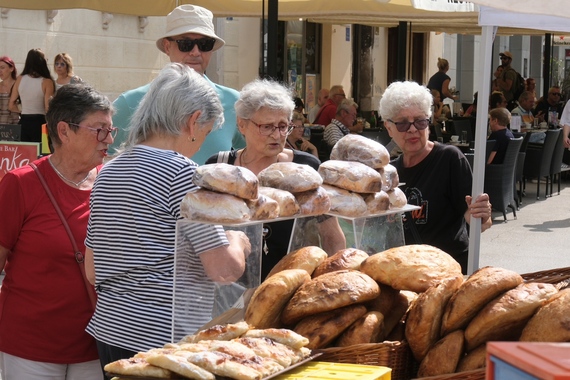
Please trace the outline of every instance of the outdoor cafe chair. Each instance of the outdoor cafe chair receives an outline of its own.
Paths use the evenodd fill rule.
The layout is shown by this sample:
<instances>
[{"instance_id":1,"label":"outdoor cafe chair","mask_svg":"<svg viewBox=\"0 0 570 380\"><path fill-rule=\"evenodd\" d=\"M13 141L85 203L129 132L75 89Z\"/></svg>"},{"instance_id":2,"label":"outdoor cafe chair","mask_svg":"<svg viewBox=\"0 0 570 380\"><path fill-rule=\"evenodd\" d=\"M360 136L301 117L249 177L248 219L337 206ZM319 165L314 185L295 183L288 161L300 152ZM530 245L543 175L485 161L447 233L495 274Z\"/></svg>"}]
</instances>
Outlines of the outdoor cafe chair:
<instances>
[{"instance_id":1,"label":"outdoor cafe chair","mask_svg":"<svg viewBox=\"0 0 570 380\"><path fill-rule=\"evenodd\" d=\"M525 157L523 173L525 183L527 179L537 178L537 200L540 199L540 183L542 178L546 179L545 199L548 194L548 187L550 176L550 170L555 146L561 132L560 128L555 130L547 130L545 139L543 144L531 143L528 144Z\"/></svg>"}]
</instances>

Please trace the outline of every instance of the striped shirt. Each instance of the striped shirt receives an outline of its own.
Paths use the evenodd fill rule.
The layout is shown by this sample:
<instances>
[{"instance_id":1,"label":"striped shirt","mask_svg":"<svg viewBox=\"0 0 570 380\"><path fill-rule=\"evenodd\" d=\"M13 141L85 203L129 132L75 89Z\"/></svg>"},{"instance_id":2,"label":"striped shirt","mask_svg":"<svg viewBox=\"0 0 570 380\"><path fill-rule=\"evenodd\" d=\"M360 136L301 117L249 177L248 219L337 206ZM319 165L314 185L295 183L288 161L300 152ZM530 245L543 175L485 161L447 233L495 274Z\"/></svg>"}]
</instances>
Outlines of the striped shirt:
<instances>
[{"instance_id":1,"label":"striped shirt","mask_svg":"<svg viewBox=\"0 0 570 380\"><path fill-rule=\"evenodd\" d=\"M131 151L127 151L105 165L98 176L93 188L90 201L91 211L85 245L94 251L94 257L98 298L96 311L86 330L99 341L133 351L143 351L172 341L173 317L173 300L173 293L175 265L183 270L176 274L176 286L186 298L187 310L180 314L187 319L176 319L176 323L183 332L190 333L210 320L213 301L214 283L207 278L199 257L200 253L229 243L222 228L210 225L180 222L180 203L186 193L196 188L191 179L197 165L179 153L137 145Z\"/></svg>"},{"instance_id":2,"label":"striped shirt","mask_svg":"<svg viewBox=\"0 0 570 380\"><path fill-rule=\"evenodd\" d=\"M333 147L341 138L350 133L350 130L342 123L336 119L333 119L329 125L324 129L323 139L325 140L330 147Z\"/></svg>"}]
</instances>

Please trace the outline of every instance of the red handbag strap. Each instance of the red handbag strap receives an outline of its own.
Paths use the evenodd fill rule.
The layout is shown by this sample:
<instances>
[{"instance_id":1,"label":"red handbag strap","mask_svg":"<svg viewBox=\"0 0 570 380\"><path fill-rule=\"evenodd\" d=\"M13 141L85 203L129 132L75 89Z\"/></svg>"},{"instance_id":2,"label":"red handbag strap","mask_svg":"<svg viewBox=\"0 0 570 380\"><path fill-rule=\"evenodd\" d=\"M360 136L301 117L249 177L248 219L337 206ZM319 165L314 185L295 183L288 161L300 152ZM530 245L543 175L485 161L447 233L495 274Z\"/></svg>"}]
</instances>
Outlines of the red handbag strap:
<instances>
[{"instance_id":1,"label":"red handbag strap","mask_svg":"<svg viewBox=\"0 0 570 380\"><path fill-rule=\"evenodd\" d=\"M80 271L84 280L86 289L94 311L95 310L97 297L94 288L87 279L84 263L84 254L79 250L68 223L65 218L59 206L40 171L34 163L29 163L37 175L48 196L54 207L56 212L60 218L65 229L68 235L74 251L76 261L79 265Z\"/></svg>"}]
</instances>

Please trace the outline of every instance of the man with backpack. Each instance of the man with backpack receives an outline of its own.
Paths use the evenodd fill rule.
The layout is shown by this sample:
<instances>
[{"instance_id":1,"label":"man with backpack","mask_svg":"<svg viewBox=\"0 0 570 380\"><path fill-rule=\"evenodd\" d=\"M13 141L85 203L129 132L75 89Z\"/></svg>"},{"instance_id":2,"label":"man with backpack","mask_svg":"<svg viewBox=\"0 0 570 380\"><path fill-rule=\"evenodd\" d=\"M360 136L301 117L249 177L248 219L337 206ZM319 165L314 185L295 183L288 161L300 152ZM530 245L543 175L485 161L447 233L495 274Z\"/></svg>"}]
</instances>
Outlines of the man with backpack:
<instances>
[{"instance_id":1,"label":"man with backpack","mask_svg":"<svg viewBox=\"0 0 570 380\"><path fill-rule=\"evenodd\" d=\"M503 68L501 76L497 78L496 83L500 90L504 95L508 103L507 108L510 112L517 106L516 101L525 89L525 84L518 72L511 67L512 59L512 55L509 51L505 51L499 54Z\"/></svg>"}]
</instances>

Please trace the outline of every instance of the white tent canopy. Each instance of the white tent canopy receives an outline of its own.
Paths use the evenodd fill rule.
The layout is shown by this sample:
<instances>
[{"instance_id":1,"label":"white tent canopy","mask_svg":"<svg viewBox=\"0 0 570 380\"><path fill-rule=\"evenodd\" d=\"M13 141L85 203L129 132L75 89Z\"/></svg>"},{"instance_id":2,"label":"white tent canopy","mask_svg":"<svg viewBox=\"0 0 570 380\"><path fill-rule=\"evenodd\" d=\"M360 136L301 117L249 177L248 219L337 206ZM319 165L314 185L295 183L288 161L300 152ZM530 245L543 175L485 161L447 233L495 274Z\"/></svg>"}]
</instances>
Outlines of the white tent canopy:
<instances>
[{"instance_id":1,"label":"white tent canopy","mask_svg":"<svg viewBox=\"0 0 570 380\"><path fill-rule=\"evenodd\" d=\"M479 99L488 99L490 88L490 77L486 74L491 72L492 54L492 46L497 27L502 26L517 28L521 27L545 31L559 32L570 31L570 11L567 6L567 2L563 0L550 0L537 6L536 1L524 0L472 0L472 2L480 5L479 14L479 24L482 28L482 38L480 46L480 80ZM485 144L487 128L487 118L477 118L475 145L475 156L473 172L473 181L472 194L482 194L484 186L485 162ZM480 223L471 221L470 226L470 238L468 272L469 274L479 267L479 251L481 227ZM488 102L480 102L478 114L485 116L488 112ZM515 8L517 12L512 11Z\"/></svg>"}]
</instances>

